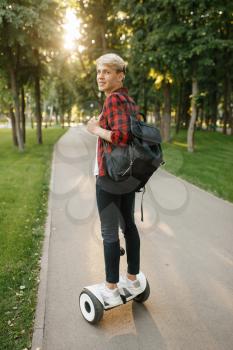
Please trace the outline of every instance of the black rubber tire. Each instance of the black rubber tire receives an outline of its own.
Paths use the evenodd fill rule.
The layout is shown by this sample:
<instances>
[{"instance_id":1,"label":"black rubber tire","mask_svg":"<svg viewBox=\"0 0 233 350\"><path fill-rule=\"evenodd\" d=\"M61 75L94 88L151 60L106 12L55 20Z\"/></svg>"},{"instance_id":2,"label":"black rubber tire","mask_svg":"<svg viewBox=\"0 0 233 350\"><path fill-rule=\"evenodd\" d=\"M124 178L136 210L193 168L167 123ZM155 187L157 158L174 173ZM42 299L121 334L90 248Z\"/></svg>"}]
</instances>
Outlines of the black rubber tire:
<instances>
[{"instance_id":1,"label":"black rubber tire","mask_svg":"<svg viewBox=\"0 0 233 350\"><path fill-rule=\"evenodd\" d=\"M142 303L146 301L149 297L150 293L150 287L148 282L146 279L146 287L144 291L140 294L136 296L133 300L139 303Z\"/></svg>"},{"instance_id":2,"label":"black rubber tire","mask_svg":"<svg viewBox=\"0 0 233 350\"><path fill-rule=\"evenodd\" d=\"M86 289L85 289L80 293L79 300L79 305L82 315L86 321L92 324L96 324L97 323L102 319L104 311L103 305L101 303L96 297L95 295L88 290ZM90 302L86 300L84 306L87 317L88 316L94 316L88 319L87 319L81 308L81 304L80 302L81 298L82 298L86 296L90 298ZM91 308L92 310L92 314L94 315L91 315ZM90 303L91 301L92 305L90 305ZM90 308L90 311L87 310Z\"/></svg>"}]
</instances>

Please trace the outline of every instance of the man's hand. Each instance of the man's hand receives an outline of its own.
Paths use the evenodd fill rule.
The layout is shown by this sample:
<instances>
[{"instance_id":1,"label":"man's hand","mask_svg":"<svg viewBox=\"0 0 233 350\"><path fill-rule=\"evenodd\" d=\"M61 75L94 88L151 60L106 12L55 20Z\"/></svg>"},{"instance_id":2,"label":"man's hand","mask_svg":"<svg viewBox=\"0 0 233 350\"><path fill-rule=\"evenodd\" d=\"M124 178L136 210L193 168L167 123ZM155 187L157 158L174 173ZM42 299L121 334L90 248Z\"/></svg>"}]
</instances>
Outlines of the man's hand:
<instances>
[{"instance_id":1,"label":"man's hand","mask_svg":"<svg viewBox=\"0 0 233 350\"><path fill-rule=\"evenodd\" d=\"M99 125L99 121L100 117L94 118L96 117L92 117L87 124L87 130L91 133L102 138L103 139L109 142L113 142L111 140L111 133L113 133L109 130L106 130L100 127Z\"/></svg>"},{"instance_id":2,"label":"man's hand","mask_svg":"<svg viewBox=\"0 0 233 350\"><path fill-rule=\"evenodd\" d=\"M93 117L88 121L87 126L87 130L91 133L95 135L97 135L98 130L99 126L99 118Z\"/></svg>"}]
</instances>

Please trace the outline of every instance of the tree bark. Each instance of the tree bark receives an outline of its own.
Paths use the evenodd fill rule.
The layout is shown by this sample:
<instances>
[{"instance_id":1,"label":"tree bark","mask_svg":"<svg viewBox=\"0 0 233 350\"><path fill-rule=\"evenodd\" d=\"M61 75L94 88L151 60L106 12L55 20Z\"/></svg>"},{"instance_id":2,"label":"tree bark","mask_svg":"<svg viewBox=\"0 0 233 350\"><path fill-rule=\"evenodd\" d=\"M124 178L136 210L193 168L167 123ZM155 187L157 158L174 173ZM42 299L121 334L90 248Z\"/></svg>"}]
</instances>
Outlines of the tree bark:
<instances>
[{"instance_id":1,"label":"tree bark","mask_svg":"<svg viewBox=\"0 0 233 350\"><path fill-rule=\"evenodd\" d=\"M164 80L163 82L163 86L164 104L164 109L162 118L161 123L161 129L163 141L168 142L170 141L170 133L171 113L171 98L170 87L170 83Z\"/></svg>"},{"instance_id":2,"label":"tree bark","mask_svg":"<svg viewBox=\"0 0 233 350\"><path fill-rule=\"evenodd\" d=\"M30 120L31 128L34 129L34 122L32 114L31 105L31 99L30 95L27 95L26 98L26 115L29 122Z\"/></svg>"},{"instance_id":3,"label":"tree bark","mask_svg":"<svg viewBox=\"0 0 233 350\"><path fill-rule=\"evenodd\" d=\"M63 128L64 128L64 124L65 108L65 91L63 83L61 87L61 88L60 109L60 123L62 127Z\"/></svg>"},{"instance_id":4,"label":"tree bark","mask_svg":"<svg viewBox=\"0 0 233 350\"><path fill-rule=\"evenodd\" d=\"M53 104L50 108L49 121L49 126L53 125L52 124L53 108Z\"/></svg>"},{"instance_id":5,"label":"tree bark","mask_svg":"<svg viewBox=\"0 0 233 350\"><path fill-rule=\"evenodd\" d=\"M230 125L231 131L230 130L230 135L233 136L233 114L231 111Z\"/></svg>"},{"instance_id":6,"label":"tree bark","mask_svg":"<svg viewBox=\"0 0 233 350\"><path fill-rule=\"evenodd\" d=\"M70 127L71 119L71 109L69 109L68 112L67 121L68 119L68 127Z\"/></svg>"},{"instance_id":7,"label":"tree bark","mask_svg":"<svg viewBox=\"0 0 233 350\"><path fill-rule=\"evenodd\" d=\"M24 145L21 127L20 124L20 109L19 94L18 89L17 78L15 69L11 66L10 69L10 77L12 94L14 103L15 113L15 118L16 134L17 138L18 148L20 152L24 151Z\"/></svg>"},{"instance_id":8,"label":"tree bark","mask_svg":"<svg viewBox=\"0 0 233 350\"><path fill-rule=\"evenodd\" d=\"M194 76L192 79L192 91L191 110L191 118L189 124L187 138L188 150L189 152L193 152L194 150L194 137L195 125L197 114L196 98L198 94L198 83L196 78Z\"/></svg>"},{"instance_id":9,"label":"tree bark","mask_svg":"<svg viewBox=\"0 0 233 350\"><path fill-rule=\"evenodd\" d=\"M30 119L31 123L31 128L34 129L34 122L32 114Z\"/></svg>"},{"instance_id":10,"label":"tree bark","mask_svg":"<svg viewBox=\"0 0 233 350\"><path fill-rule=\"evenodd\" d=\"M59 123L58 118L58 112L56 110L55 115L56 125L60 124Z\"/></svg>"},{"instance_id":11,"label":"tree bark","mask_svg":"<svg viewBox=\"0 0 233 350\"><path fill-rule=\"evenodd\" d=\"M176 134L178 134L180 129L180 125L182 112L182 97L183 85L180 81L179 85L178 100L176 112Z\"/></svg>"},{"instance_id":12,"label":"tree bark","mask_svg":"<svg viewBox=\"0 0 233 350\"><path fill-rule=\"evenodd\" d=\"M143 101L144 99L143 107L144 119L145 123L147 121L147 117L148 103L148 91L146 83L146 81L144 81L143 94Z\"/></svg>"},{"instance_id":13,"label":"tree bark","mask_svg":"<svg viewBox=\"0 0 233 350\"><path fill-rule=\"evenodd\" d=\"M182 128L183 126L183 122L185 125L185 129L189 129L188 128L190 117L189 111L190 109L190 97L192 88L190 82L190 81L188 82L184 82L184 85L182 95L182 105L181 120Z\"/></svg>"},{"instance_id":14,"label":"tree bark","mask_svg":"<svg viewBox=\"0 0 233 350\"><path fill-rule=\"evenodd\" d=\"M231 100L231 83L230 78L228 73L225 77L223 85L223 94L224 99L223 104L223 134L227 135L227 126L230 121L230 112L231 108L230 104Z\"/></svg>"},{"instance_id":15,"label":"tree bark","mask_svg":"<svg viewBox=\"0 0 233 350\"><path fill-rule=\"evenodd\" d=\"M22 87L21 90L21 110L20 110L22 130L23 140L25 144L26 142L26 126L25 109L25 100L24 87Z\"/></svg>"},{"instance_id":16,"label":"tree bark","mask_svg":"<svg viewBox=\"0 0 233 350\"><path fill-rule=\"evenodd\" d=\"M16 124L14 112L13 107L11 104L9 107L9 113L11 121L12 129L12 135L13 143L17 148L18 144L16 132Z\"/></svg>"},{"instance_id":17,"label":"tree bark","mask_svg":"<svg viewBox=\"0 0 233 350\"><path fill-rule=\"evenodd\" d=\"M200 109L200 114L199 112L200 118L200 122L199 127L201 131L202 129L204 119L204 115L203 106L201 106Z\"/></svg>"},{"instance_id":18,"label":"tree bark","mask_svg":"<svg viewBox=\"0 0 233 350\"><path fill-rule=\"evenodd\" d=\"M230 78L229 81L229 117L230 131L230 135L233 135L233 115L232 100L232 86Z\"/></svg>"},{"instance_id":19,"label":"tree bark","mask_svg":"<svg viewBox=\"0 0 233 350\"><path fill-rule=\"evenodd\" d=\"M37 140L38 144L42 144L42 122L41 105L41 98L40 85L40 81L39 74L40 73L36 72L35 77L35 111L37 126Z\"/></svg>"},{"instance_id":20,"label":"tree bark","mask_svg":"<svg viewBox=\"0 0 233 350\"><path fill-rule=\"evenodd\" d=\"M102 49L104 53L105 52L107 48L107 45L105 35L105 29L104 25L101 25L100 30Z\"/></svg>"},{"instance_id":21,"label":"tree bark","mask_svg":"<svg viewBox=\"0 0 233 350\"><path fill-rule=\"evenodd\" d=\"M212 130L215 131L216 131L217 115L218 108L217 93L217 85L216 88L212 93L211 98L211 118Z\"/></svg>"},{"instance_id":22,"label":"tree bark","mask_svg":"<svg viewBox=\"0 0 233 350\"><path fill-rule=\"evenodd\" d=\"M161 124L161 118L160 107L161 109L160 102L158 101L156 101L155 106L155 111L154 109L155 115L155 125L158 126Z\"/></svg>"}]
</instances>

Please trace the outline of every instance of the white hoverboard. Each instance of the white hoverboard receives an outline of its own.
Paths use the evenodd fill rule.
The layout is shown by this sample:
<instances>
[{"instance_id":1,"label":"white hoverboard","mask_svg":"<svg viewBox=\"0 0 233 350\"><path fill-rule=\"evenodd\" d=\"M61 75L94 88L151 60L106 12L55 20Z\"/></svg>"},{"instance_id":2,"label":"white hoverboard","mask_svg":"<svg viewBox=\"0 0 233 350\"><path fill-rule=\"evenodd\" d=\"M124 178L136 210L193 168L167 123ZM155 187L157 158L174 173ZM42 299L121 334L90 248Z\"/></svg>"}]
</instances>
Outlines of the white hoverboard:
<instances>
[{"instance_id":1,"label":"white hoverboard","mask_svg":"<svg viewBox=\"0 0 233 350\"><path fill-rule=\"evenodd\" d=\"M79 301L80 309L82 314L86 321L92 324L95 324L99 322L103 316L104 310L108 310L119 306L131 300L141 303L145 302L149 298L150 292L150 287L148 282L144 274L141 271L137 276L143 291L138 295L134 297L124 288L119 288L119 290L122 302L119 304L113 306L109 306L109 305L105 303L99 291L100 284L97 284L84 287L84 288L80 294Z\"/></svg>"}]
</instances>

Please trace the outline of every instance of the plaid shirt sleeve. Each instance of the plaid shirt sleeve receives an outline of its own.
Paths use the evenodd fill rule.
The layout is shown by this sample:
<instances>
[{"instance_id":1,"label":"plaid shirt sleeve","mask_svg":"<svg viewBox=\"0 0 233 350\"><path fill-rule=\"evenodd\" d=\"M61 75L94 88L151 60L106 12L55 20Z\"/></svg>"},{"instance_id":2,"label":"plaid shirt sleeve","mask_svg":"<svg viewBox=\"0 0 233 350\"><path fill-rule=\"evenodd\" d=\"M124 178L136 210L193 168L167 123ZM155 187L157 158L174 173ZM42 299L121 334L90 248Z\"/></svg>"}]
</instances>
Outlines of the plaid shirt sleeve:
<instances>
[{"instance_id":1,"label":"plaid shirt sleeve","mask_svg":"<svg viewBox=\"0 0 233 350\"><path fill-rule=\"evenodd\" d=\"M110 129L112 131L111 136L111 140L113 144L122 146L128 143L130 135L130 122L129 113L127 113L127 100L125 100L124 96L117 94L112 94L107 97L104 108L104 113L107 118L107 122Z\"/></svg>"}]
</instances>

